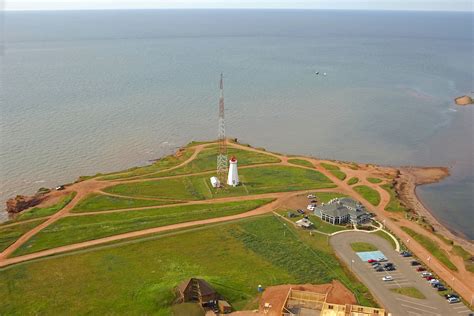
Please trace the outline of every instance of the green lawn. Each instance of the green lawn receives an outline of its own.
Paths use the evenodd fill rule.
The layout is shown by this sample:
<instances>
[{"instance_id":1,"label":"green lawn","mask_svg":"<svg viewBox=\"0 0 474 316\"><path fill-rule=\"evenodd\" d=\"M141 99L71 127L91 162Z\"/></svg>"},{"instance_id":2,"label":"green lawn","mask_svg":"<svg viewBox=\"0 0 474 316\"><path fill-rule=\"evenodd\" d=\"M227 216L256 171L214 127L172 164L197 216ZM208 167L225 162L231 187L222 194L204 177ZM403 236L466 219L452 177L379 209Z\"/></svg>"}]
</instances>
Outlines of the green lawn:
<instances>
[{"instance_id":1,"label":"green lawn","mask_svg":"<svg viewBox=\"0 0 474 316\"><path fill-rule=\"evenodd\" d=\"M146 174L155 173L173 167L182 163L191 157L195 149L189 148L185 148L180 156L170 155L162 158L150 165L142 167L136 167L123 171L108 174L99 178L99 180L113 180L124 179L137 176L141 176Z\"/></svg>"},{"instance_id":2,"label":"green lawn","mask_svg":"<svg viewBox=\"0 0 474 316\"><path fill-rule=\"evenodd\" d=\"M306 160L302 159L297 159L293 158L295 159L288 159L288 162L292 164L298 165L311 168L314 168L313 164L310 162Z\"/></svg>"},{"instance_id":3,"label":"green lawn","mask_svg":"<svg viewBox=\"0 0 474 316\"><path fill-rule=\"evenodd\" d=\"M359 179L356 177L352 177L348 180L347 184L348 182L348 185L353 185L359 182Z\"/></svg>"},{"instance_id":4,"label":"green lawn","mask_svg":"<svg viewBox=\"0 0 474 316\"><path fill-rule=\"evenodd\" d=\"M39 219L37 220L25 223L20 223L16 225L8 227L0 227L0 252L6 249L24 234L38 225L45 220ZM0 309L0 315L2 314Z\"/></svg>"},{"instance_id":5,"label":"green lawn","mask_svg":"<svg viewBox=\"0 0 474 316\"><path fill-rule=\"evenodd\" d=\"M354 186L354 190L358 193L371 204L375 206L377 206L380 202L380 194L375 190L367 186L364 185Z\"/></svg>"},{"instance_id":6,"label":"green lawn","mask_svg":"<svg viewBox=\"0 0 474 316\"><path fill-rule=\"evenodd\" d=\"M106 192L133 197L154 197L176 199L200 200L219 197L278 192L284 192L310 189L329 188L336 187L330 180L318 171L287 166L267 166L263 167L259 167L240 169L239 174L240 180L243 184L235 188L228 188L225 190L218 190L212 189L208 179L212 174L206 175L191 176L159 180L151 180L140 182L119 184L105 189Z\"/></svg>"},{"instance_id":7,"label":"green lawn","mask_svg":"<svg viewBox=\"0 0 474 316\"><path fill-rule=\"evenodd\" d=\"M390 200L386 207L385 208L386 211L397 212L407 211L408 210L397 197L397 195L394 189L392 184L385 184L380 186L387 191L390 195Z\"/></svg>"},{"instance_id":8,"label":"green lawn","mask_svg":"<svg viewBox=\"0 0 474 316\"><path fill-rule=\"evenodd\" d=\"M173 206L154 209L128 211L84 216L62 218L44 229L34 236L13 253L16 256L62 246L124 233L179 223L238 214L254 209L273 200L270 199L262 199L260 200L254 200L213 204L189 205Z\"/></svg>"},{"instance_id":9,"label":"green lawn","mask_svg":"<svg viewBox=\"0 0 474 316\"><path fill-rule=\"evenodd\" d=\"M367 177L367 181L371 183L376 184L383 182L383 180L382 179L369 177L368 179Z\"/></svg>"},{"instance_id":10,"label":"green lawn","mask_svg":"<svg viewBox=\"0 0 474 316\"><path fill-rule=\"evenodd\" d=\"M71 211L75 213L100 211L122 209L142 207L164 205L177 203L172 201L145 200L129 198L125 198L99 194L93 193L88 195L77 204Z\"/></svg>"},{"instance_id":11,"label":"green lawn","mask_svg":"<svg viewBox=\"0 0 474 316\"><path fill-rule=\"evenodd\" d=\"M94 249L22 264L0 269L0 296L2 300L2 315L63 315L89 314L94 315L170 315L174 287L187 278L194 277L204 278L237 309L256 309L257 285L268 286L289 283L327 283L336 277L353 291L361 304L375 306L374 301L366 287L353 277L348 269L342 266L327 243L326 236L301 232L284 224L272 215L254 218L181 232L175 232Z\"/></svg>"},{"instance_id":12,"label":"green lawn","mask_svg":"<svg viewBox=\"0 0 474 316\"><path fill-rule=\"evenodd\" d=\"M341 169L337 166L332 164L321 162L320 165L327 170L339 170Z\"/></svg>"},{"instance_id":13,"label":"green lawn","mask_svg":"<svg viewBox=\"0 0 474 316\"><path fill-rule=\"evenodd\" d=\"M348 229L344 226L337 225L333 225L320 219L320 218L314 215L310 214L309 216L309 220L314 224L314 229L321 232L328 234L343 230L347 230ZM283 209L285 210L281 210L277 211L277 213L293 222L295 222L303 218L303 216L289 209ZM292 212L296 215L298 215L296 217L288 218L288 212Z\"/></svg>"},{"instance_id":14,"label":"green lawn","mask_svg":"<svg viewBox=\"0 0 474 316\"><path fill-rule=\"evenodd\" d=\"M51 206L42 208L38 207L33 208L30 210L20 213L16 220L20 221L43 217L52 215L64 208L76 195L76 192L71 192L60 200L59 202Z\"/></svg>"},{"instance_id":15,"label":"green lawn","mask_svg":"<svg viewBox=\"0 0 474 316\"><path fill-rule=\"evenodd\" d=\"M423 235L421 235L407 227L402 226L401 229L408 234L419 243L435 257L447 267L451 270L456 271L458 270L456 266L449 260L449 255L444 250L439 247L438 243L431 239Z\"/></svg>"},{"instance_id":16,"label":"green lawn","mask_svg":"<svg viewBox=\"0 0 474 316\"><path fill-rule=\"evenodd\" d=\"M332 174L337 178L342 181L344 181L346 178L346 174L343 172L339 170L330 170L329 172Z\"/></svg>"},{"instance_id":17,"label":"green lawn","mask_svg":"<svg viewBox=\"0 0 474 316\"><path fill-rule=\"evenodd\" d=\"M197 303L180 303L182 304L177 304L172 306L172 315L177 316L205 316L205 312L201 305Z\"/></svg>"},{"instance_id":18,"label":"green lawn","mask_svg":"<svg viewBox=\"0 0 474 316\"><path fill-rule=\"evenodd\" d=\"M426 298L417 288L413 287L403 287L399 288L391 288L390 290L395 293L410 297L418 299L424 299Z\"/></svg>"},{"instance_id":19,"label":"green lawn","mask_svg":"<svg viewBox=\"0 0 474 316\"><path fill-rule=\"evenodd\" d=\"M150 178L195 173L199 172L215 170L216 168L217 147L209 149L201 151L194 160L187 164L179 168L169 171L160 172L159 174L146 175L139 178ZM277 163L281 161L280 159L266 154L234 148L227 148L227 153L229 160L233 155L237 158L239 167L240 166L268 163Z\"/></svg>"},{"instance_id":20,"label":"green lawn","mask_svg":"<svg viewBox=\"0 0 474 316\"><path fill-rule=\"evenodd\" d=\"M355 243L351 243L350 245L353 251L358 252L362 252L375 251L379 249L375 246L369 243L361 242L353 242Z\"/></svg>"}]
</instances>

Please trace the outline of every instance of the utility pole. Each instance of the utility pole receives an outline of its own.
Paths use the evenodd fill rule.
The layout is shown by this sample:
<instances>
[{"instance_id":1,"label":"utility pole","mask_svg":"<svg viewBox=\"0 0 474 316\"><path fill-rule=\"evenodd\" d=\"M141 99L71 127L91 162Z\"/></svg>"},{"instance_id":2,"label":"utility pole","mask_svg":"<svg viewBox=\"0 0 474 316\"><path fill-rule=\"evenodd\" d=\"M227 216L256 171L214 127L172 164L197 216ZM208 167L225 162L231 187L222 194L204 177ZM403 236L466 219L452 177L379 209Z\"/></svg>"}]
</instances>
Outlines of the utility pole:
<instances>
[{"instance_id":1,"label":"utility pole","mask_svg":"<svg viewBox=\"0 0 474 316\"><path fill-rule=\"evenodd\" d=\"M222 186L224 185L226 178L227 166L228 168L227 161L227 151L225 133L225 123L224 114L225 110L224 105L223 82L223 75L221 72L220 83L220 89L219 108L218 131L218 144L217 167L217 176Z\"/></svg>"}]
</instances>

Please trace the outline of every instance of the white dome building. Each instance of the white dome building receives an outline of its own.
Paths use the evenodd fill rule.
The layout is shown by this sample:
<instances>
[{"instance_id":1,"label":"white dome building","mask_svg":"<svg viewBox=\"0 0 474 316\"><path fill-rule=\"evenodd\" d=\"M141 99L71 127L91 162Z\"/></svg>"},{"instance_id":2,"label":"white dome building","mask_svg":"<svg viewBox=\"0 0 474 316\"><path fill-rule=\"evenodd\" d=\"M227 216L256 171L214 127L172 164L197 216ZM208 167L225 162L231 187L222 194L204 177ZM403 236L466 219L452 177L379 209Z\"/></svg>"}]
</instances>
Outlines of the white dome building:
<instances>
[{"instance_id":1,"label":"white dome building","mask_svg":"<svg viewBox=\"0 0 474 316\"><path fill-rule=\"evenodd\" d=\"M234 157L232 157L229 161L229 168L228 175L227 184L234 187L238 185L239 183L238 171L237 166L237 159Z\"/></svg>"}]
</instances>

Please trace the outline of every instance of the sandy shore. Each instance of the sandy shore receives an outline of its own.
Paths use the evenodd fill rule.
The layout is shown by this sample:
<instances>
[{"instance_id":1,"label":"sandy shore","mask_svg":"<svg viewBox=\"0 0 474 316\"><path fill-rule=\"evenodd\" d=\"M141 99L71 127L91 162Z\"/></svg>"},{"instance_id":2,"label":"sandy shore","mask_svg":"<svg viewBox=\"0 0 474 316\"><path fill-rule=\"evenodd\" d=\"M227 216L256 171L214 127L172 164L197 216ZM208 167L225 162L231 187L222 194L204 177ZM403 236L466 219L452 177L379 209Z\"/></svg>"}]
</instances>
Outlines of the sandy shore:
<instances>
[{"instance_id":1,"label":"sandy shore","mask_svg":"<svg viewBox=\"0 0 474 316\"><path fill-rule=\"evenodd\" d=\"M426 207L416 193L417 186L438 182L449 176L449 169L444 167L403 167L398 168L399 174L395 180L396 184L395 187L400 199L404 202L406 206L412 209L421 216L425 217L434 229L438 233L460 245L472 253L474 252L474 245L471 241L464 237L453 233L452 231L440 223L430 210Z\"/></svg>"}]
</instances>

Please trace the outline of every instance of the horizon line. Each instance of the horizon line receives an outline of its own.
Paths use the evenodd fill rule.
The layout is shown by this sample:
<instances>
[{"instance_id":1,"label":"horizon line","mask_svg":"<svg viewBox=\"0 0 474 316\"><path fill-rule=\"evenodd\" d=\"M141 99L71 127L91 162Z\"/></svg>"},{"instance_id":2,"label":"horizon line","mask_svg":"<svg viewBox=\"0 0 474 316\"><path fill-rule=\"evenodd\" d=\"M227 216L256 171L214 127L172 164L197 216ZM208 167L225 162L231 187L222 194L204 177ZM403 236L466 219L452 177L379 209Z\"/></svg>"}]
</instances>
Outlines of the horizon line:
<instances>
[{"instance_id":1,"label":"horizon line","mask_svg":"<svg viewBox=\"0 0 474 316\"><path fill-rule=\"evenodd\" d=\"M452 9L454 10L422 9L371 9L365 8L361 9L353 8L306 8L284 7L278 8L266 7L230 7L228 8L212 7L189 8L185 7L171 7L167 8L151 7L149 8L76 8L66 9L62 8L56 9L51 8L45 9L11 9L3 8L3 12L41 12L52 11L56 12L67 11L120 11L159 10L273 10L277 11L286 10L311 11L373 11L396 12L447 12L470 13L474 13L474 10L460 10Z\"/></svg>"}]
</instances>

